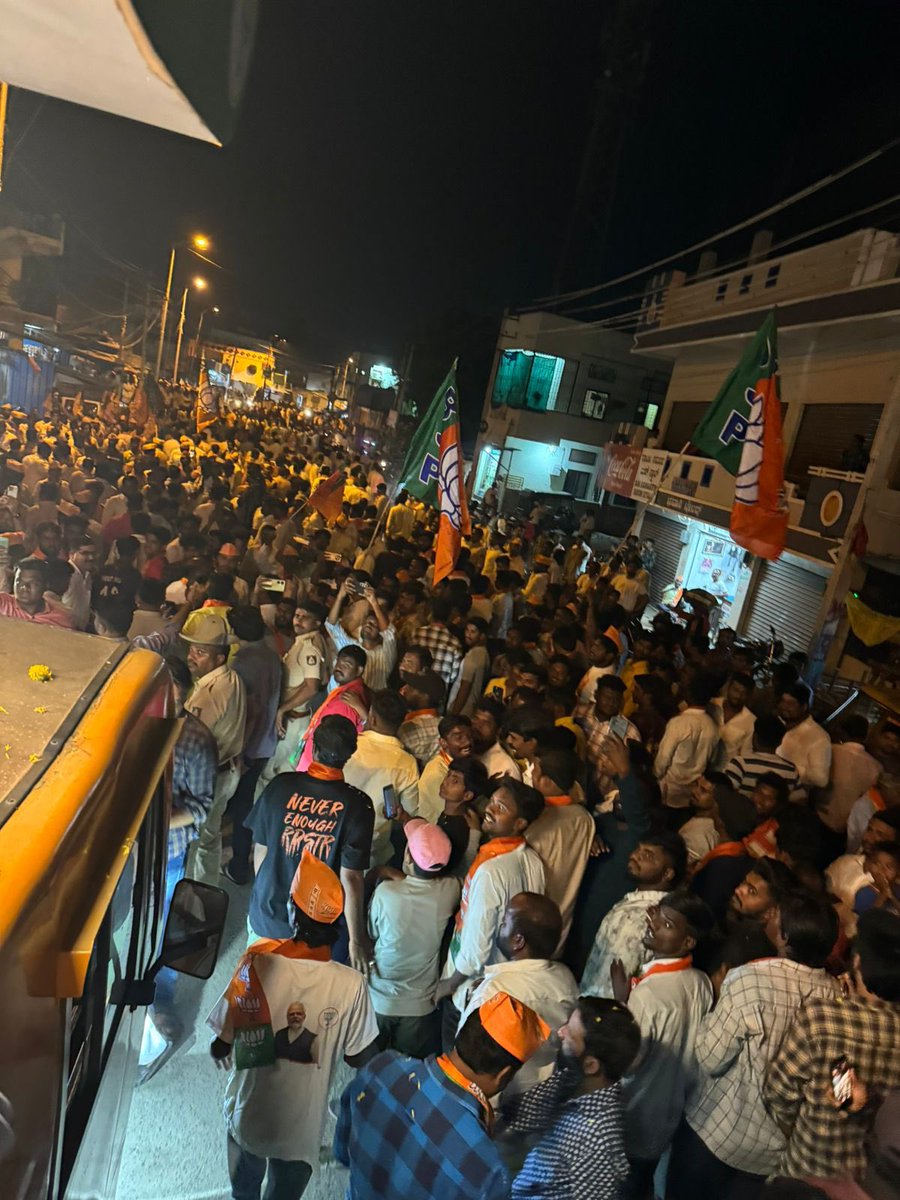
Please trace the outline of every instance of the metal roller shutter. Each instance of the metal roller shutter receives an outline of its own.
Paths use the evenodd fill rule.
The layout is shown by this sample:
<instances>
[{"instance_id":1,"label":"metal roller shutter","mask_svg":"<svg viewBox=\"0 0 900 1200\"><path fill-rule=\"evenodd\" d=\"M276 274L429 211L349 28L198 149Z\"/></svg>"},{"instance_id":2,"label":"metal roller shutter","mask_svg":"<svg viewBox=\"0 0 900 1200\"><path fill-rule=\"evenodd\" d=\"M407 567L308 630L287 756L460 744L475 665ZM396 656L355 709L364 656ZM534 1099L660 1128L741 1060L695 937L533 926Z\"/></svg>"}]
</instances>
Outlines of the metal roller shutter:
<instances>
[{"instance_id":1,"label":"metal roller shutter","mask_svg":"<svg viewBox=\"0 0 900 1200\"><path fill-rule=\"evenodd\" d=\"M795 650L806 652L817 628L817 618L827 579L784 561L766 562L762 566L752 595L743 616L741 633L750 639L766 641L771 637L770 626L775 628L777 638L783 642L787 652Z\"/></svg>"},{"instance_id":2,"label":"metal roller shutter","mask_svg":"<svg viewBox=\"0 0 900 1200\"><path fill-rule=\"evenodd\" d=\"M663 589L670 585L675 579L683 547L682 536L685 527L679 522L648 511L644 515L641 531L642 538L649 537L653 539L655 548L656 558L654 567L651 573L649 593L650 601L655 604L659 603Z\"/></svg>"}]
</instances>

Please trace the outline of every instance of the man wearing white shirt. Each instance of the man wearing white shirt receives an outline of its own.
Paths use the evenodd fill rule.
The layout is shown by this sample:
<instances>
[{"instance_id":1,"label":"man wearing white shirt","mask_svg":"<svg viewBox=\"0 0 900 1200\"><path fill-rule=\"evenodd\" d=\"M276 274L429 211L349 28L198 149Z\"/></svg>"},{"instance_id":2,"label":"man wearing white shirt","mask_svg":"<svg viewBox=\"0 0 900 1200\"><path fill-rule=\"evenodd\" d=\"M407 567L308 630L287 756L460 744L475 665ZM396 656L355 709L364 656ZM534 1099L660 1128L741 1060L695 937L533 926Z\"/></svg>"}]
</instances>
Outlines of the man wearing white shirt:
<instances>
[{"instance_id":1,"label":"man wearing white shirt","mask_svg":"<svg viewBox=\"0 0 900 1200\"><path fill-rule=\"evenodd\" d=\"M805 789L826 787L829 783L832 753L831 741L825 730L812 719L810 712L811 691L805 683L797 682L784 690L778 699L777 714L785 725L787 730L777 752L782 757L794 763L799 773L801 784Z\"/></svg>"},{"instance_id":2,"label":"man wearing white shirt","mask_svg":"<svg viewBox=\"0 0 900 1200\"><path fill-rule=\"evenodd\" d=\"M542 860L525 842L525 829L543 812L544 800L541 793L506 775L492 795L483 819L483 831L487 839L480 848L464 880L460 907L442 979L436 992L436 1001L447 1000L444 1016L445 1046L452 1044L471 981L481 976L488 965L503 961L505 957L498 945L501 923L509 901L521 892L544 894L545 881Z\"/></svg>"},{"instance_id":3,"label":"man wearing white shirt","mask_svg":"<svg viewBox=\"0 0 900 1200\"><path fill-rule=\"evenodd\" d=\"M469 997L460 1018L460 1029L471 1013L498 992L503 992L521 1001L538 1014L554 1032L513 1078L504 1091L505 1098L524 1092L553 1073L559 1046L557 1031L565 1024L577 1000L578 990L575 979L568 967L551 960L561 936L561 916L557 905L545 895L523 892L511 898L504 913L498 938L498 948L509 960L486 966L481 981Z\"/></svg>"},{"instance_id":4,"label":"man wearing white shirt","mask_svg":"<svg viewBox=\"0 0 900 1200\"><path fill-rule=\"evenodd\" d=\"M499 731L504 712L504 706L492 697L484 696L477 702L471 720L472 750L485 766L489 777L509 775L517 780L521 780L521 772L516 762L499 743Z\"/></svg>"},{"instance_id":5,"label":"man wearing white shirt","mask_svg":"<svg viewBox=\"0 0 900 1200\"><path fill-rule=\"evenodd\" d=\"M396 692L385 689L373 694L369 711L366 730L359 735L356 750L344 767L344 780L365 792L373 802L375 818L370 866L379 866L389 862L393 853L390 839L391 823L384 810L384 788L392 787L398 803L409 816L416 816L418 807L418 768L415 758L404 749L396 734L406 714L404 702Z\"/></svg>"},{"instance_id":6,"label":"man wearing white shirt","mask_svg":"<svg viewBox=\"0 0 900 1200\"><path fill-rule=\"evenodd\" d=\"M418 782L418 815L435 824L444 810L444 802L440 795L441 785L447 774L451 761L457 758L469 757L472 753L471 721L467 716L444 716L439 723L439 751L424 767Z\"/></svg>"},{"instance_id":7,"label":"man wearing white shirt","mask_svg":"<svg viewBox=\"0 0 900 1200\"><path fill-rule=\"evenodd\" d=\"M719 729L707 709L711 696L712 685L708 679L701 676L691 680L685 689L687 708L668 722L658 748L654 768L662 790L664 802L670 808L684 808L690 806L692 785L703 773L714 757L719 743Z\"/></svg>"},{"instance_id":8,"label":"man wearing white shirt","mask_svg":"<svg viewBox=\"0 0 900 1200\"><path fill-rule=\"evenodd\" d=\"M881 772L881 764L864 749L870 726L864 717L852 715L841 722L837 742L833 745L829 786L820 792L816 800L817 816L834 833L843 836L846 832L849 815L856 801L875 785Z\"/></svg>"},{"instance_id":9,"label":"man wearing white shirt","mask_svg":"<svg viewBox=\"0 0 900 1200\"><path fill-rule=\"evenodd\" d=\"M752 677L739 671L731 676L726 685L723 696L713 699L710 706L710 712L718 727L720 740L715 759L715 765L721 769L734 757L746 755L752 747L755 717L747 705L754 686Z\"/></svg>"}]
</instances>

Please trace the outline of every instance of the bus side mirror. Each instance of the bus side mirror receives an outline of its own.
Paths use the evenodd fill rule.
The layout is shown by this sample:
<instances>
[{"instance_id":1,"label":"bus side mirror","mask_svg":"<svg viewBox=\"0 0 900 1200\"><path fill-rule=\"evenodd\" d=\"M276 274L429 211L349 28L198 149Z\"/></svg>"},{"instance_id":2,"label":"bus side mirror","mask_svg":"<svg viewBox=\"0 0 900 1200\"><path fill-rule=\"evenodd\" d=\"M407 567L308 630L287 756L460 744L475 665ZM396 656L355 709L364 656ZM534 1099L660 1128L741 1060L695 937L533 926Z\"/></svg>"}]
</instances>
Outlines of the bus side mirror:
<instances>
[{"instance_id":1,"label":"bus side mirror","mask_svg":"<svg viewBox=\"0 0 900 1200\"><path fill-rule=\"evenodd\" d=\"M183 877L175 886L165 928L162 947L157 967L165 966L187 975L207 980L214 970L223 933L229 901L225 890Z\"/></svg>"}]
</instances>

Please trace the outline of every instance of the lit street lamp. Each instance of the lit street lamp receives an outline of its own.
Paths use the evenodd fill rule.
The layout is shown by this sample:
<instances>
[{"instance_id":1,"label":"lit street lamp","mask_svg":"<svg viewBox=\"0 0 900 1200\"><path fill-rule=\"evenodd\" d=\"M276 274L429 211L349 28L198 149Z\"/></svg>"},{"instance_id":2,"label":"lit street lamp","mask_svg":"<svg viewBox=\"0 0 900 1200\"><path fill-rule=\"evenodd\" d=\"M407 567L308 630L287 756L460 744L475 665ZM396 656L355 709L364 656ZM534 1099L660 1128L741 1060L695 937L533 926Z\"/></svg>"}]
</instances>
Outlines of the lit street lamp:
<instances>
[{"instance_id":1,"label":"lit street lamp","mask_svg":"<svg viewBox=\"0 0 900 1200\"><path fill-rule=\"evenodd\" d=\"M173 371L173 383L177 384L179 363L186 312L186 308L189 286L185 286L182 297L176 344L175 357ZM198 276L192 280L192 285L199 291L205 290L208 286L206 280Z\"/></svg>"},{"instance_id":2,"label":"lit street lamp","mask_svg":"<svg viewBox=\"0 0 900 1200\"><path fill-rule=\"evenodd\" d=\"M159 378L161 374L164 343L174 273L176 249L185 246L196 252L204 253L210 249L212 241L204 234L195 234L187 241L174 244L171 248L166 287L162 303L158 346L156 362L155 377Z\"/></svg>"}]
</instances>

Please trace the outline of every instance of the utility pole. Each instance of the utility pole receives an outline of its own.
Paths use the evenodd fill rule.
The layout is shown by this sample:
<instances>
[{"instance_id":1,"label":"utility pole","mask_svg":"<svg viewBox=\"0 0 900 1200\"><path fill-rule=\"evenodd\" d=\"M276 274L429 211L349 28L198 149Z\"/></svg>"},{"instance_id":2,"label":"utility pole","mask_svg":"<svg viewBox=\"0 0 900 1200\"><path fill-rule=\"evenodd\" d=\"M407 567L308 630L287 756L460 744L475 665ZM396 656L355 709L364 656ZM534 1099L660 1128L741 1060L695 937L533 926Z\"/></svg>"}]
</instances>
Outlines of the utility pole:
<instances>
[{"instance_id":1,"label":"utility pole","mask_svg":"<svg viewBox=\"0 0 900 1200\"><path fill-rule=\"evenodd\" d=\"M6 131L6 123L8 99L8 85L4 82L0 82L0 191L2 191L3 181L3 167Z\"/></svg>"},{"instance_id":2,"label":"utility pole","mask_svg":"<svg viewBox=\"0 0 900 1200\"><path fill-rule=\"evenodd\" d=\"M180 315L178 325L173 374L173 384L177 386L178 370L186 312L186 306L188 294L188 287L186 286L183 291Z\"/></svg>"},{"instance_id":3,"label":"utility pole","mask_svg":"<svg viewBox=\"0 0 900 1200\"><path fill-rule=\"evenodd\" d=\"M634 122L650 49L648 37L657 0L607 0L597 57L599 73L595 84L593 113L586 137L574 194L554 273L552 291L557 294L573 284L572 269L582 260L592 279L600 270L606 250L625 142Z\"/></svg>"},{"instance_id":4,"label":"utility pole","mask_svg":"<svg viewBox=\"0 0 900 1200\"><path fill-rule=\"evenodd\" d=\"M124 284L123 307L123 311L120 332L120 355L124 365L125 343L127 331L128 319L129 282L126 276Z\"/></svg>"},{"instance_id":5,"label":"utility pole","mask_svg":"<svg viewBox=\"0 0 900 1200\"><path fill-rule=\"evenodd\" d=\"M161 374L164 343L174 270L175 260L175 247L172 246L170 256L166 287L162 302L160 327L155 371L155 375L158 380Z\"/></svg>"},{"instance_id":6,"label":"utility pole","mask_svg":"<svg viewBox=\"0 0 900 1200\"><path fill-rule=\"evenodd\" d=\"M146 286L141 341L141 361L140 374L141 382L143 383L146 367L146 361L147 339L150 305L150 285L148 282Z\"/></svg>"}]
</instances>

